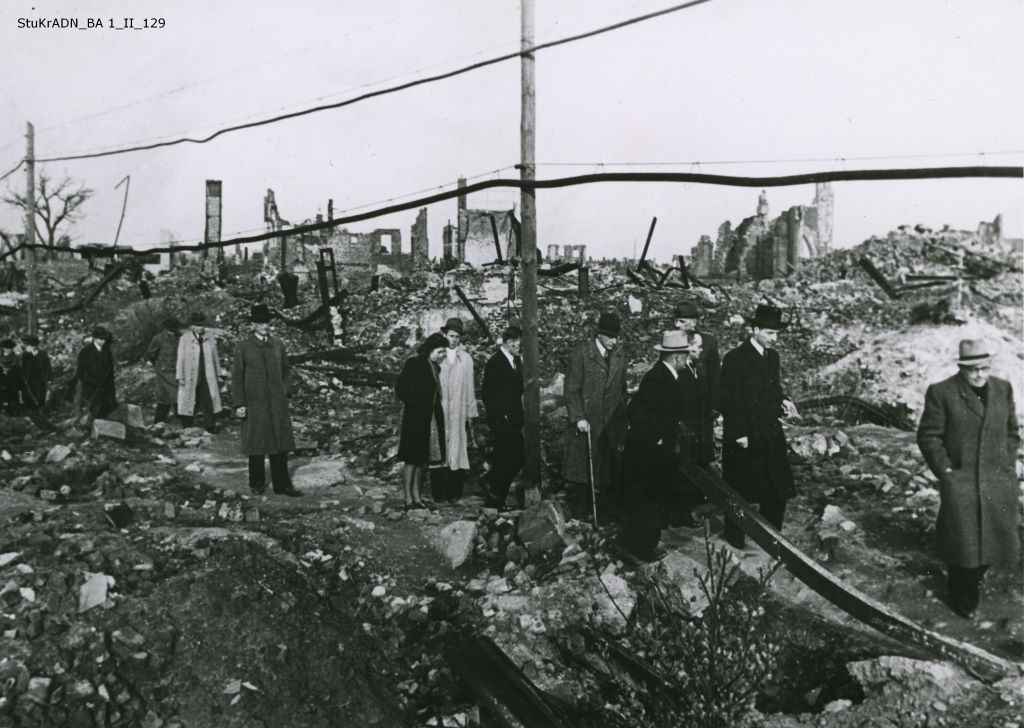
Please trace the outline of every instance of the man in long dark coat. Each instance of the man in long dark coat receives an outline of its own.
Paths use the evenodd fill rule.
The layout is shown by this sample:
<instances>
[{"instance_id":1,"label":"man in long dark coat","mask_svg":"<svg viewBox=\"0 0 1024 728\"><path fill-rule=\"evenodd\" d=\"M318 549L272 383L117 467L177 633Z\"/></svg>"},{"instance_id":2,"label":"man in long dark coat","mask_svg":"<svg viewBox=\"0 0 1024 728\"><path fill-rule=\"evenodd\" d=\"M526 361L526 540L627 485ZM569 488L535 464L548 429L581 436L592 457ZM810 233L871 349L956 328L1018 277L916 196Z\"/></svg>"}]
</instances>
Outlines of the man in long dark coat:
<instances>
[{"instance_id":1,"label":"man in long dark coat","mask_svg":"<svg viewBox=\"0 0 1024 728\"><path fill-rule=\"evenodd\" d=\"M79 352L74 377L81 385L81 402L91 418L104 418L115 410L118 404L116 396L114 362L111 348L112 336L103 326L96 326L92 332L91 339Z\"/></svg>"},{"instance_id":2,"label":"man in long dark coat","mask_svg":"<svg viewBox=\"0 0 1024 728\"><path fill-rule=\"evenodd\" d=\"M25 406L25 401L27 394L24 377L15 349L15 342L9 338L0 342L0 413L11 416L22 414Z\"/></svg>"},{"instance_id":3,"label":"man in long dark coat","mask_svg":"<svg viewBox=\"0 0 1024 728\"><path fill-rule=\"evenodd\" d=\"M711 410L720 412L720 393L721 363L718 339L714 335L699 327L703 312L695 301L686 300L676 306L673 313L675 328L689 333L691 341L693 332L701 336L701 349L698 356L691 351L690 361L695 365L698 375L706 382L708 391L708 404Z\"/></svg>"},{"instance_id":4,"label":"man in long dark coat","mask_svg":"<svg viewBox=\"0 0 1024 728\"><path fill-rule=\"evenodd\" d=\"M522 398L524 389L522 363L520 357L522 328L512 325L505 330L500 348L486 363L483 376L482 393L487 423L491 434L491 469L484 480L487 491L484 507L504 508L510 486L524 463L524 442L523 435L524 415Z\"/></svg>"},{"instance_id":5,"label":"man in long dark coat","mask_svg":"<svg viewBox=\"0 0 1024 728\"><path fill-rule=\"evenodd\" d=\"M681 448L685 456L703 469L708 469L714 458L715 447L713 429L713 414L711 409L708 377L699 364L699 358L702 352L702 335L692 330L687 332L689 351L685 364L679 372L678 381L681 389L682 407ZM700 491L691 484L684 482L680 497L671 505L670 524L676 526L695 527L700 525L693 515L693 509L705 500Z\"/></svg>"},{"instance_id":6,"label":"man in long dark coat","mask_svg":"<svg viewBox=\"0 0 1024 728\"><path fill-rule=\"evenodd\" d=\"M248 456L249 487L256 494L262 494L266 488L265 457L269 456L272 486L275 493L293 497L303 496L292 484L288 468L288 452L294 449L295 443L287 398L291 380L291 370L282 341L270 334L271 313L265 304L256 304L251 309L252 334L240 341L236 349L232 372L233 399L236 415L242 419L240 443L241 451Z\"/></svg>"},{"instance_id":7,"label":"man in long dark coat","mask_svg":"<svg viewBox=\"0 0 1024 728\"><path fill-rule=\"evenodd\" d=\"M599 319L596 334L577 345L570 354L564 384L564 395L568 418L564 439L564 456L562 477L575 488L574 501L589 502L589 469L586 432L590 435L596 489L601 495L606 507L615 510L618 497L616 492L621 473L621 455L627 428L625 413L627 397L625 355L617 343L622 328L619 316L613 313L602 313Z\"/></svg>"},{"instance_id":8,"label":"man in long dark coat","mask_svg":"<svg viewBox=\"0 0 1024 728\"><path fill-rule=\"evenodd\" d=\"M782 386L779 355L772 347L778 335L789 324L783 322L781 310L772 305L759 305L753 318L747 319L753 334L742 344L725 355L722 366L721 391L721 409L723 417L723 479L749 502L759 504L760 515L777 529L781 531L788 499L796 493L788 457L788 446L779 417L796 415L796 408L785 394ZM731 546L742 549L745 545L744 533L736 523L727 517L723 536Z\"/></svg>"},{"instance_id":9,"label":"man in long dark coat","mask_svg":"<svg viewBox=\"0 0 1024 728\"><path fill-rule=\"evenodd\" d=\"M936 529L936 543L939 556L948 565L948 590L951 607L962 616L971 618L980 603L980 584L987 569L994 564L1017 565L1019 556L1018 525L1018 481L1015 468L1020 439L1011 385L1005 380L990 376L991 358L984 341L963 339L960 343L959 372L951 377L928 387L917 437L919 447L929 467L938 479L941 499Z\"/></svg>"},{"instance_id":10,"label":"man in long dark coat","mask_svg":"<svg viewBox=\"0 0 1024 728\"><path fill-rule=\"evenodd\" d=\"M146 359L154 365L155 373L155 389L156 401L154 422L166 422L172 409L177 404L178 386L176 378L176 367L181 324L176 317L169 317L164 322L164 329L156 334L147 348Z\"/></svg>"},{"instance_id":11,"label":"man in long dark coat","mask_svg":"<svg viewBox=\"0 0 1024 728\"><path fill-rule=\"evenodd\" d=\"M629 432L626 439L624 465L628 503L628 522L621 536L620 545L639 560L652 561L665 554L658 547L662 529L668 524L670 508L680 494L681 478L677 471L680 458L680 431L683 414L682 390L678 381L680 372L686 365L689 343L683 331L668 331L663 336L662 343L654 347L659 353L659 360L644 376L628 407Z\"/></svg>"},{"instance_id":12,"label":"man in long dark coat","mask_svg":"<svg viewBox=\"0 0 1024 728\"><path fill-rule=\"evenodd\" d=\"M25 378L26 394L26 405L33 411L42 412L47 400L49 384L53 376L52 364L47 353L39 348L40 341L37 335L27 335L22 337L23 349L21 360L21 366Z\"/></svg>"}]
</instances>

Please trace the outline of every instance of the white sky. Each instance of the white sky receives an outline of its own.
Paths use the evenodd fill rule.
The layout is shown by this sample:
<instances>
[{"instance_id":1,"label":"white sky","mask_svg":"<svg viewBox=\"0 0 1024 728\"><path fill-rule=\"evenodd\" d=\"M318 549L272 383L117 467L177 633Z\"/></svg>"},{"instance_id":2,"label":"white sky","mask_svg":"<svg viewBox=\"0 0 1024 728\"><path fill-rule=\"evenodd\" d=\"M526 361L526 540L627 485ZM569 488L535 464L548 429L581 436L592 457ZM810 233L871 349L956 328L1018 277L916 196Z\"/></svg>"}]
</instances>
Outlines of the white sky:
<instances>
[{"instance_id":1,"label":"white sky","mask_svg":"<svg viewBox=\"0 0 1024 728\"><path fill-rule=\"evenodd\" d=\"M537 162L705 162L700 165L651 169L754 175L860 168L1024 163L1024 13L1021 0L716 0L705 5L537 54ZM37 157L77 153L184 135L208 134L219 127L325 102L519 48L519 9L516 0L301 0L220 0L45 2L6 0L0 6L0 47L6 63L0 79L0 174L16 164L24 152L25 121L35 123ZM97 190L72 234L76 242L113 242L124 191L114 186L129 173L132 187L120 243L144 248L158 243L163 228L188 241L202 238L205 179L224 181L223 234L263 231L262 200L267 188L274 188L282 215L295 223L325 210L328 197L339 211L512 166L519 156L519 63L514 61L342 109L229 135L209 143L48 165L51 175L69 174ZM606 184L538 193L539 243L587 243L592 256L631 255L643 242L652 215L659 218L651 253L661 261L690 247L728 218L735 224L754 211L759 190L690 185ZM1022 182L1018 179L834 184L836 245L848 246L904 223L971 228L1001 212L1008 235L1022 236ZM536 40L549 40L671 5L674 0L536 0ZM121 18L164 17L166 28L134 31L18 29L18 17ZM431 255L440 254L442 225L456 214L453 199L428 209ZM813 187L768 189L772 213L812 201ZM350 225L353 230L400 226L406 250L415 211ZM948 154L1014 151L996 156L842 162L839 157ZM470 207L508 208L518 196L510 188L471 196ZM825 158L813 163L710 165L709 161ZM597 171L597 167L539 167L538 177ZM24 224L11 210L0 210L0 226L10 231ZM25 187L21 171L0 185Z\"/></svg>"}]
</instances>

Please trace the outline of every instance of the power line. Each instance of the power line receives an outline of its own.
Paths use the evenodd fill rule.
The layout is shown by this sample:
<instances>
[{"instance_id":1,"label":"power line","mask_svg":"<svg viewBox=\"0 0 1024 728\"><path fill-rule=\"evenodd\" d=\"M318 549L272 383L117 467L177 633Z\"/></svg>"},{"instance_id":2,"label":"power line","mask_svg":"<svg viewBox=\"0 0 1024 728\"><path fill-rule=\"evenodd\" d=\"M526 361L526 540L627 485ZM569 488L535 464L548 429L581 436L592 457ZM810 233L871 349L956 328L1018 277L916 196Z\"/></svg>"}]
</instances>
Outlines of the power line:
<instances>
[{"instance_id":1,"label":"power line","mask_svg":"<svg viewBox=\"0 0 1024 728\"><path fill-rule=\"evenodd\" d=\"M0 176L0 182L1 182L19 170L24 164L24 160L21 160L16 166L9 171L4 174L5 175Z\"/></svg>"},{"instance_id":2,"label":"power line","mask_svg":"<svg viewBox=\"0 0 1024 728\"><path fill-rule=\"evenodd\" d=\"M41 163L45 162L68 161L109 156L138 151L144 151L186 143L201 144L207 143L227 133L273 124L282 121L347 106L376 97L387 95L418 86L454 77L476 70L534 53L538 51L581 40L710 2L712 0L692 0L667 8L631 18L586 32L535 45L528 49L516 51L467 65L454 70L370 92L342 101L279 115L267 119L226 127L200 139L185 137L168 141L101 152L44 158L36 161Z\"/></svg>"},{"instance_id":3,"label":"power line","mask_svg":"<svg viewBox=\"0 0 1024 728\"><path fill-rule=\"evenodd\" d=\"M904 154L861 156L778 159L693 161L667 162L537 162L534 166L543 167L618 167L641 166L649 167L668 166L712 166L793 163L815 163L861 161L886 161L900 159L934 159L1013 155L1024 154L1024 149L1013 150L925 154Z\"/></svg>"},{"instance_id":4,"label":"power line","mask_svg":"<svg viewBox=\"0 0 1024 728\"><path fill-rule=\"evenodd\" d=\"M150 248L143 250L126 249L117 252L144 255L156 253L193 251L251 243L321 231L347 224L397 213L488 189L499 187L551 189L609 182L690 183L740 187L772 187L795 186L827 182L856 181L888 181L938 179L1001 178L1024 179L1024 167L1000 166L970 166L923 168L851 170L835 170L792 175L755 177L671 172L622 172L600 173L531 181L503 178L484 181L410 201L317 223L211 243ZM27 246L23 245L0 255L0 260L21 248ZM45 247L36 243L37 248Z\"/></svg>"}]
</instances>

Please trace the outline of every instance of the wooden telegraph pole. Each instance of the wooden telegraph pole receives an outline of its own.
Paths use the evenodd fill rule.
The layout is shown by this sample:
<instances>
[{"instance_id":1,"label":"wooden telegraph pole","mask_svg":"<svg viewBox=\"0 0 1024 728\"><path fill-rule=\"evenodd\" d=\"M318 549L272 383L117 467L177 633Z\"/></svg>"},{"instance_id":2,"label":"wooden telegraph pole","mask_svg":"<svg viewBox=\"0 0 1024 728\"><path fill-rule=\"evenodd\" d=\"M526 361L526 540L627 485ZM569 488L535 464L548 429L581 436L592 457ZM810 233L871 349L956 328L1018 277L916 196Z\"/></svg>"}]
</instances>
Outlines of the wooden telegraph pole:
<instances>
[{"instance_id":1,"label":"wooden telegraph pole","mask_svg":"<svg viewBox=\"0 0 1024 728\"><path fill-rule=\"evenodd\" d=\"M524 367L524 433L525 455L523 473L526 488L525 497L527 506L541 499L540 407L537 287L536 226L535 190L523 188L521 192L522 222L521 227L521 251L522 268L521 285L523 328L522 354ZM520 172L522 181L533 181L535 177L535 61L533 53L527 52L521 56L521 155ZM526 51L534 46L534 0L521 0L521 50Z\"/></svg>"},{"instance_id":2,"label":"wooden telegraph pole","mask_svg":"<svg viewBox=\"0 0 1024 728\"><path fill-rule=\"evenodd\" d=\"M26 190L26 204L25 241L28 246L27 251L28 270L27 275L28 301L27 320L28 332L33 335L37 334L37 285L35 220L34 157L34 128L30 121L27 125L27 141L26 164L27 171Z\"/></svg>"}]
</instances>

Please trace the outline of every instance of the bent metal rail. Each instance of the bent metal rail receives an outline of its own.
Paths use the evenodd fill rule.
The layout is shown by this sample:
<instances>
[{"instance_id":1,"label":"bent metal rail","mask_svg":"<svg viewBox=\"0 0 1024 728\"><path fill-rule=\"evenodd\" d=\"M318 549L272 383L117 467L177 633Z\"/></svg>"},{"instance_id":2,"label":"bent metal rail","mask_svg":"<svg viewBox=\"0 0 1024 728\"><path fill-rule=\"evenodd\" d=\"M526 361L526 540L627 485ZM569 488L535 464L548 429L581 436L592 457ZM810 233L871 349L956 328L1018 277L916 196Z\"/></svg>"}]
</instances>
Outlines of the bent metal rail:
<instances>
[{"instance_id":1,"label":"bent metal rail","mask_svg":"<svg viewBox=\"0 0 1024 728\"><path fill-rule=\"evenodd\" d=\"M1024 673L1024 665L1001 658L975 646L933 632L911 621L837 578L806 555L769 524L719 476L704 471L687 460L680 465L680 473L698 488L740 526L745 533L771 556L781 561L790 573L821 596L851 616L902 643L914 646L934 656L957 664L984 679L992 680Z\"/></svg>"}]
</instances>

